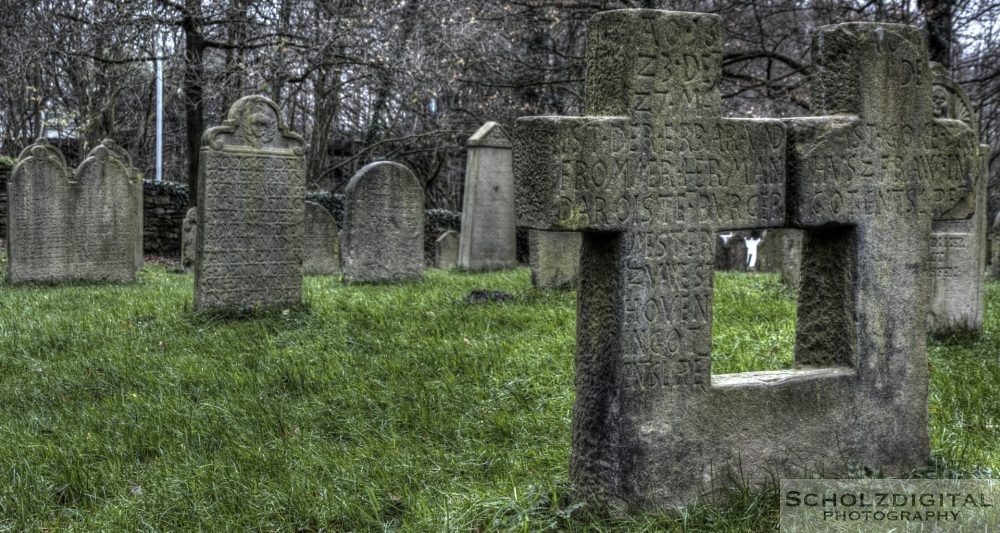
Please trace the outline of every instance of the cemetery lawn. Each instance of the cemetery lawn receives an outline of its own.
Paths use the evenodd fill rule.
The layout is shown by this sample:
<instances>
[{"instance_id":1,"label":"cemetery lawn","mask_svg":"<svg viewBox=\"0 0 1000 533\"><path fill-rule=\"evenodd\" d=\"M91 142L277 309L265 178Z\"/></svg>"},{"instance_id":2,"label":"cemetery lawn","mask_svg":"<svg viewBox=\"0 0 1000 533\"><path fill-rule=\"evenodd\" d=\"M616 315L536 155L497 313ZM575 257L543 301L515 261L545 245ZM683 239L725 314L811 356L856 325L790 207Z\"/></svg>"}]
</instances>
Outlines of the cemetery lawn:
<instances>
[{"instance_id":1,"label":"cemetery lawn","mask_svg":"<svg viewBox=\"0 0 1000 533\"><path fill-rule=\"evenodd\" d=\"M762 531L777 528L777 491L737 489L727 505L697 505L680 512L610 517L574 503L568 496L567 470L573 388L575 294L533 290L527 268L483 275L430 270L423 283L395 286L342 286L337 277L307 277L303 307L245 317L192 313L192 277L160 266L146 266L139 282L130 285L2 287L0 306L0 530L276 530L533 531L546 530L661 531ZM1000 282L989 283L986 331L981 338L957 336L929 342L931 434L935 463L917 476L996 476L1000 464ZM794 297L773 275L716 274L714 373L782 368L792 364ZM461 299L476 288L502 290L515 296L512 302L468 304Z\"/></svg>"}]
</instances>

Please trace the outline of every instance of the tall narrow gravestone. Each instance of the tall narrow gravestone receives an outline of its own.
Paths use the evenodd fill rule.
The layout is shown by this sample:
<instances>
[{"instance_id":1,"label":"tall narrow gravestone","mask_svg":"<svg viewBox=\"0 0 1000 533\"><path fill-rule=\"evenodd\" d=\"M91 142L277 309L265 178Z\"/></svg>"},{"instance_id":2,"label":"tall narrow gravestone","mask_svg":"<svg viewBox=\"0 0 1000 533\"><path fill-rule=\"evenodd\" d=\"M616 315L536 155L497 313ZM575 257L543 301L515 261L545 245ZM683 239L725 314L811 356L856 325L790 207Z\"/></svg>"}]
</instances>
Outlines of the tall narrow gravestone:
<instances>
[{"instance_id":1,"label":"tall narrow gravestone","mask_svg":"<svg viewBox=\"0 0 1000 533\"><path fill-rule=\"evenodd\" d=\"M445 269L454 268L457 264L460 237L459 233L452 230L448 230L441 234L435 241L434 268Z\"/></svg>"},{"instance_id":2,"label":"tall narrow gravestone","mask_svg":"<svg viewBox=\"0 0 1000 533\"><path fill-rule=\"evenodd\" d=\"M7 228L9 281L13 283L80 280L89 281L133 281L142 264L141 197L141 181L126 152L109 138L94 148L74 172L69 169L61 152L41 138L22 152L8 184L9 199Z\"/></svg>"},{"instance_id":3,"label":"tall narrow gravestone","mask_svg":"<svg viewBox=\"0 0 1000 533\"><path fill-rule=\"evenodd\" d=\"M307 201L305 205L305 215L303 253L303 270L305 274L320 275L328 275L340 273L340 253L339 230L335 220L330 212L320 204Z\"/></svg>"},{"instance_id":4,"label":"tall narrow gravestone","mask_svg":"<svg viewBox=\"0 0 1000 533\"><path fill-rule=\"evenodd\" d=\"M928 318L929 330L939 333L958 331L977 331L982 329L984 310L984 274L987 254L986 245L987 220L986 189L988 176L984 169L975 185L976 205L971 217L964 219L934 221L932 228L931 252L932 294ZM932 99L934 117L942 119L955 119L967 125L978 139L978 122L969 99L961 87L947 76L946 67L932 62L931 69L934 80Z\"/></svg>"},{"instance_id":5,"label":"tall narrow gravestone","mask_svg":"<svg viewBox=\"0 0 1000 533\"><path fill-rule=\"evenodd\" d=\"M835 116L778 121L719 119L723 28L718 16L645 10L600 13L588 23L587 117L535 117L519 119L513 134L516 202L520 223L537 229L584 231L577 322L577 369L570 476L579 497L643 507L687 504L739 478L757 482L802 474L804 469L836 474L853 465L872 465L891 475L925 464L928 459L925 341L924 330L929 293L927 264L931 220L968 215L968 193L978 165L976 143L960 123L932 120L926 53L919 30L899 25L848 24L821 28L814 42L818 110ZM778 227L784 224L786 167L790 184L787 211L794 225L807 230L799 305L795 369L711 376L712 251L719 230ZM930 163L947 163L950 172L929 172Z\"/></svg>"},{"instance_id":6,"label":"tall narrow gravestone","mask_svg":"<svg viewBox=\"0 0 1000 533\"><path fill-rule=\"evenodd\" d=\"M409 169L397 163L382 161L368 164L352 177L345 191L345 232L342 244L344 282L349 283L366 282L375 283L421 279L424 266L424 193L422 185Z\"/></svg>"},{"instance_id":7,"label":"tall narrow gravestone","mask_svg":"<svg viewBox=\"0 0 1000 533\"><path fill-rule=\"evenodd\" d=\"M487 122L467 140L468 156L464 193L458 264L460 268L471 270L486 270L516 267L516 232L513 201L513 182L510 139L497 122Z\"/></svg>"},{"instance_id":8,"label":"tall narrow gravestone","mask_svg":"<svg viewBox=\"0 0 1000 533\"><path fill-rule=\"evenodd\" d=\"M300 136L288 130L275 103L262 96L247 96L234 103L223 125L208 129L203 136L200 156L195 275L195 301L197 309L258 309L295 305L301 302L302 278L302 251L305 185L304 178L304 141Z\"/></svg>"}]
</instances>

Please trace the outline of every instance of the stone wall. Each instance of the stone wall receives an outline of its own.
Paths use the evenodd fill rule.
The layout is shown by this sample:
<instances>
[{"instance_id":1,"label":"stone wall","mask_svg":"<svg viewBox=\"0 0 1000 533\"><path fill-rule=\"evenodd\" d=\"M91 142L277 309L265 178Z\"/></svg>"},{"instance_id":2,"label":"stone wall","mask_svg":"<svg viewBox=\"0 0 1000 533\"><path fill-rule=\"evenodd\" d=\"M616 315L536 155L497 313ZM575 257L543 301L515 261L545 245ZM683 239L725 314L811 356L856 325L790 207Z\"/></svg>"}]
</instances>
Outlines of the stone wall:
<instances>
[{"instance_id":1,"label":"stone wall","mask_svg":"<svg viewBox=\"0 0 1000 533\"><path fill-rule=\"evenodd\" d=\"M6 216L7 210L7 182L12 171L12 166L7 163L7 161L0 159L0 239L6 239L6 224L7 220Z\"/></svg>"},{"instance_id":2,"label":"stone wall","mask_svg":"<svg viewBox=\"0 0 1000 533\"><path fill-rule=\"evenodd\" d=\"M174 182L155 182L151 180L143 180L143 225L144 253L170 257L179 257L181 246L181 232L183 220L187 210L188 202L187 185Z\"/></svg>"}]
</instances>

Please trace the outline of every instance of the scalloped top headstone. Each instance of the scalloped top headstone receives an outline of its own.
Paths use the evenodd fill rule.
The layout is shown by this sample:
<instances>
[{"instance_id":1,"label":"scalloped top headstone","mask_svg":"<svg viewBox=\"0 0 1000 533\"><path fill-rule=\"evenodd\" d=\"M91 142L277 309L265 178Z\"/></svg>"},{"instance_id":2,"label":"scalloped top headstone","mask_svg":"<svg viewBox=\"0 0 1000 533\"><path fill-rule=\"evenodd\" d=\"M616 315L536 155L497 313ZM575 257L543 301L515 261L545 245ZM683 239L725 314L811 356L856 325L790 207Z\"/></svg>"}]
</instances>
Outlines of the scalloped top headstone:
<instances>
[{"instance_id":1,"label":"scalloped top headstone","mask_svg":"<svg viewBox=\"0 0 1000 533\"><path fill-rule=\"evenodd\" d=\"M989 147L983 144L980 148L984 153L981 176L975 184L976 204L972 216L964 219L934 221L932 228L930 265L931 273L931 299L928 316L928 329L933 332L978 331L982 329L984 316L984 286L983 281L986 259L988 157L985 153ZM938 119L950 119L965 124L978 140L979 130L978 122L970 100L961 86L949 77L944 66L937 63L929 63L934 80L932 91L933 115Z\"/></svg>"},{"instance_id":2,"label":"scalloped top headstone","mask_svg":"<svg viewBox=\"0 0 1000 533\"><path fill-rule=\"evenodd\" d=\"M46 140L40 139L21 153L8 185L9 198L7 231L9 282L14 283L30 282L91 281L132 281L142 264L142 233L141 229L142 187L138 172L132 165L128 154L109 138L92 150L74 172L68 168L61 152Z\"/></svg>"},{"instance_id":3,"label":"scalloped top headstone","mask_svg":"<svg viewBox=\"0 0 1000 533\"><path fill-rule=\"evenodd\" d=\"M234 103L222 125L208 130L203 134L199 173L199 202L197 216L197 259L195 267L195 301L197 309L259 309L291 306L301 303L302 273L302 251L305 183L304 178L305 142L298 134L289 131L276 104L263 96L247 96Z\"/></svg>"}]
</instances>

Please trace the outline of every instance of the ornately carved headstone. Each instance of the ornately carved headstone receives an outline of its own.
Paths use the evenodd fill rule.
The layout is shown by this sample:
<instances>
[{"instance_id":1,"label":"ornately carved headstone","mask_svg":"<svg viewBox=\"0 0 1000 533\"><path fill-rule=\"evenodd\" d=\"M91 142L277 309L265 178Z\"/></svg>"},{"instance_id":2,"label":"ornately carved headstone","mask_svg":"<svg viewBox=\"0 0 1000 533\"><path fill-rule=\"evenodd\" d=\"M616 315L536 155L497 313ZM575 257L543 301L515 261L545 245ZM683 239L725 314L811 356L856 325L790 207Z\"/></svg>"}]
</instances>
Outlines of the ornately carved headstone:
<instances>
[{"instance_id":1,"label":"ornately carved headstone","mask_svg":"<svg viewBox=\"0 0 1000 533\"><path fill-rule=\"evenodd\" d=\"M381 161L368 164L352 177L345 191L345 232L342 243L344 281L348 283L361 282L388 282L421 279L424 266L424 193L422 185L409 169L397 163Z\"/></svg>"},{"instance_id":2,"label":"ornately carved headstone","mask_svg":"<svg viewBox=\"0 0 1000 533\"><path fill-rule=\"evenodd\" d=\"M579 281L580 252L582 240L581 234L577 232L572 232L529 230L529 265L531 269L533 287L541 289L575 289Z\"/></svg>"},{"instance_id":3,"label":"ornately carved headstone","mask_svg":"<svg viewBox=\"0 0 1000 533\"><path fill-rule=\"evenodd\" d=\"M341 273L340 256L339 229L331 213L324 207L318 203L306 201L305 206L305 236L303 246L303 270L304 274L324 275Z\"/></svg>"},{"instance_id":4,"label":"ornately carved headstone","mask_svg":"<svg viewBox=\"0 0 1000 533\"><path fill-rule=\"evenodd\" d=\"M67 167L62 152L41 138L22 152L8 184L9 199L7 228L9 281L15 283L34 281L51 282L74 280L107 281L133 281L142 263L142 184L128 154L109 138L94 148L74 172Z\"/></svg>"},{"instance_id":5,"label":"ornately carved headstone","mask_svg":"<svg viewBox=\"0 0 1000 533\"><path fill-rule=\"evenodd\" d=\"M197 258L195 272L195 303L198 310L211 308L254 309L295 305L301 303L304 202L304 141L300 136L288 130L275 103L262 96L247 96L234 103L223 125L208 129L203 136L199 172L199 200L197 218Z\"/></svg>"},{"instance_id":6,"label":"ornately carved headstone","mask_svg":"<svg viewBox=\"0 0 1000 533\"><path fill-rule=\"evenodd\" d=\"M873 466L892 476L928 461L925 325L929 289L928 262L931 219L966 217L971 210L970 188L978 171L978 147L962 123L933 120L930 107L930 79L922 36L918 29L898 25L850 24L822 27L814 40L817 110L832 116L777 121L719 119L723 28L718 16L643 10L601 13L590 20L588 40L587 118L532 117L519 120L513 134L516 198L520 223L534 228L584 231L577 323L577 384L570 477L580 497L647 507L688 503L739 478L757 482L804 474L802 468L835 474L857 464ZM786 167L789 183L788 214L795 225L806 230L794 370L711 376L712 247L720 229L780 227L784 220Z\"/></svg>"},{"instance_id":7,"label":"ornately carved headstone","mask_svg":"<svg viewBox=\"0 0 1000 533\"><path fill-rule=\"evenodd\" d=\"M510 139L497 122L487 122L467 140L468 156L463 202L461 237L459 248L459 268L477 270L512 268L517 266L516 249L516 232L513 201L513 182Z\"/></svg>"},{"instance_id":8,"label":"ornately carved headstone","mask_svg":"<svg viewBox=\"0 0 1000 533\"><path fill-rule=\"evenodd\" d=\"M194 269L197 258L197 208L193 208L188 209L182 223L181 248L181 270L190 271Z\"/></svg>"},{"instance_id":9,"label":"ornately carved headstone","mask_svg":"<svg viewBox=\"0 0 1000 533\"><path fill-rule=\"evenodd\" d=\"M974 212L970 218L963 219L934 221L932 228L931 253L932 295L928 318L928 326L931 331L942 333L963 330L980 331L983 324L984 302L984 290L983 279L986 262L986 238L987 226L986 188L988 176L984 163L981 175L975 186L976 203ZM958 84L949 78L945 67L933 62L931 68L934 77L933 94L933 108L935 117L943 119L956 119L967 125L978 138L978 122L968 97Z\"/></svg>"}]
</instances>

